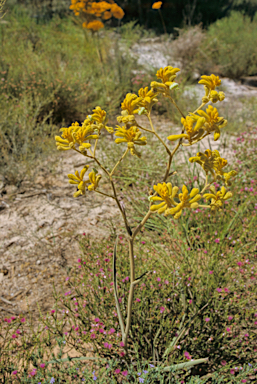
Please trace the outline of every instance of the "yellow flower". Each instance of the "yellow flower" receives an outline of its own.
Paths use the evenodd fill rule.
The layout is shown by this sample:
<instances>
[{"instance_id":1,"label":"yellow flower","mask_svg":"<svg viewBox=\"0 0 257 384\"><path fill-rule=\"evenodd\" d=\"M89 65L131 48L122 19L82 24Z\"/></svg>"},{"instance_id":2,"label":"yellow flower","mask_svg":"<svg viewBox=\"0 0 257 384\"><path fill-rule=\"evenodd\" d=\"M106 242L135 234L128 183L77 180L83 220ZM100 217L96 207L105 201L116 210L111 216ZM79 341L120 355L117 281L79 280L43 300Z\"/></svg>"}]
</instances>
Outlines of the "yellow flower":
<instances>
[{"instance_id":1,"label":"yellow flower","mask_svg":"<svg viewBox=\"0 0 257 384\"><path fill-rule=\"evenodd\" d=\"M210 151L212 150L207 149L204 153L200 152L199 151L195 157L188 158L190 162L196 162L201 165L204 170L206 174L211 173L214 179L224 180L226 185L231 185L230 181L229 181L231 177L235 176L237 173L236 171L230 171L229 173L225 173L224 174L223 169L227 164L227 160L223 158L221 158L218 150Z\"/></svg>"},{"instance_id":2,"label":"yellow flower","mask_svg":"<svg viewBox=\"0 0 257 384\"><path fill-rule=\"evenodd\" d=\"M141 105L142 98L134 94L128 93L125 98L123 102L121 104L121 108L122 110L127 112L127 115L132 115L138 112Z\"/></svg>"},{"instance_id":3,"label":"yellow flower","mask_svg":"<svg viewBox=\"0 0 257 384\"><path fill-rule=\"evenodd\" d=\"M211 90L215 90L215 88L221 84L221 81L218 76L216 76L213 74L209 76L204 75L200 77L203 79L201 80L197 83L205 85Z\"/></svg>"},{"instance_id":4,"label":"yellow flower","mask_svg":"<svg viewBox=\"0 0 257 384\"><path fill-rule=\"evenodd\" d=\"M148 90L148 87L144 87L146 88L141 88L138 92L139 97L143 99L141 101L140 103L141 107L141 111L143 107L147 112L151 112L152 106L158 101L156 97L158 95L151 90L153 89ZM140 114L140 109L139 112Z\"/></svg>"},{"instance_id":5,"label":"yellow flower","mask_svg":"<svg viewBox=\"0 0 257 384\"><path fill-rule=\"evenodd\" d=\"M92 21L86 24L86 28L91 30L95 32L96 31L100 30L100 29L104 28L104 24L99 20L96 20Z\"/></svg>"},{"instance_id":6,"label":"yellow flower","mask_svg":"<svg viewBox=\"0 0 257 384\"><path fill-rule=\"evenodd\" d=\"M214 103L219 102L217 101L222 101L226 98L224 92L219 92L219 93L214 89L221 84L221 81L218 76L216 76L212 74L213 75L207 76L201 76L202 78L203 79L199 81L199 84L203 84L204 86L205 91L205 95L202 99L203 102L206 103L210 101Z\"/></svg>"},{"instance_id":7,"label":"yellow flower","mask_svg":"<svg viewBox=\"0 0 257 384\"><path fill-rule=\"evenodd\" d=\"M152 6L152 9L160 9L162 5L162 2L161 1L157 1L159 2L155 2Z\"/></svg>"},{"instance_id":8,"label":"yellow flower","mask_svg":"<svg viewBox=\"0 0 257 384\"><path fill-rule=\"evenodd\" d=\"M102 110L101 107L97 106L93 111L94 112L93 115L89 115L88 118L91 124L93 121L94 125L94 128L98 130L100 132L104 127L109 133L113 133L114 131L112 127L105 126L108 120L106 115L106 111Z\"/></svg>"},{"instance_id":9,"label":"yellow flower","mask_svg":"<svg viewBox=\"0 0 257 384\"><path fill-rule=\"evenodd\" d=\"M91 190L95 190L98 186L100 180L102 176L101 175L97 175L96 177L97 171L93 170L93 171L89 173L89 180L91 183L92 184L88 186L88 190L93 191Z\"/></svg>"},{"instance_id":10,"label":"yellow flower","mask_svg":"<svg viewBox=\"0 0 257 384\"><path fill-rule=\"evenodd\" d=\"M157 71L156 77L157 75L157 78L161 79L162 83L157 82L155 81L151 82L151 87L153 92L155 93L159 92L167 95L169 94L169 90L174 88L174 87L178 84L173 81L176 77L177 72L181 70L178 68L173 68L172 66L168 66L163 69L164 68L159 68L161 69Z\"/></svg>"},{"instance_id":11,"label":"yellow flower","mask_svg":"<svg viewBox=\"0 0 257 384\"><path fill-rule=\"evenodd\" d=\"M211 213L215 215L216 211L221 211L224 201L225 201L231 198L234 195L230 192L226 192L226 190L224 186L223 187L222 186L220 191L216 192L216 190L214 186L211 186L210 189L212 193L208 193L203 195L203 196L207 201L210 199L211 199L210 210L211 208Z\"/></svg>"},{"instance_id":12,"label":"yellow flower","mask_svg":"<svg viewBox=\"0 0 257 384\"><path fill-rule=\"evenodd\" d=\"M56 143L57 147L57 150L68 150L74 148L75 146L76 141L75 136L76 132L78 131L80 127L78 122L74 122L69 128L61 128L60 131L64 133L62 133L62 138L59 136L55 136Z\"/></svg>"},{"instance_id":13,"label":"yellow flower","mask_svg":"<svg viewBox=\"0 0 257 384\"><path fill-rule=\"evenodd\" d=\"M201 166L208 175L209 171L215 179L216 180L215 170L217 169L217 164L219 168L220 169L225 166L226 166L227 162L228 161L222 158L221 159L219 152L216 150L212 151L208 148L204 153L200 152L199 151L195 157L193 157L189 158L189 162L194 163L192 162L196 162L201 165Z\"/></svg>"},{"instance_id":14,"label":"yellow flower","mask_svg":"<svg viewBox=\"0 0 257 384\"><path fill-rule=\"evenodd\" d=\"M136 126L133 126L128 129L124 128L126 127L121 127L117 126L115 135L123 138L118 138L114 141L118 144L123 142L127 142L128 144L128 148L129 148L132 155L136 155L137 157L141 157L140 153L138 153L134 146L135 144L138 145L146 145L147 141L146 137L144 137L140 138L140 137L142 133Z\"/></svg>"},{"instance_id":15,"label":"yellow flower","mask_svg":"<svg viewBox=\"0 0 257 384\"><path fill-rule=\"evenodd\" d=\"M124 16L124 12L121 7L120 7L115 3L111 5L111 11L113 15L116 19L122 19Z\"/></svg>"},{"instance_id":16,"label":"yellow flower","mask_svg":"<svg viewBox=\"0 0 257 384\"><path fill-rule=\"evenodd\" d=\"M226 126L227 124L227 120L226 120L222 117L220 117L218 112L217 109L210 105L209 105L205 112L201 110L196 111L201 117L205 118L205 123L203 127L205 131L209 134L214 131L214 141L218 140L220 136L220 129ZM199 117L195 114L190 114L191 118L195 120L199 119Z\"/></svg>"},{"instance_id":17,"label":"yellow flower","mask_svg":"<svg viewBox=\"0 0 257 384\"><path fill-rule=\"evenodd\" d=\"M86 154L86 149L90 148L91 146L91 144L89 143L85 143L86 140L94 139L98 139L99 137L98 135L94 134L92 136L93 130L93 128L89 125L84 122L83 124L76 133L75 136L76 143L80 144L79 145L79 150L84 154Z\"/></svg>"},{"instance_id":18,"label":"yellow flower","mask_svg":"<svg viewBox=\"0 0 257 384\"><path fill-rule=\"evenodd\" d=\"M200 205L196 202L201 199L201 195L199 193L199 189L195 188L194 187L188 196L188 191L185 185L183 185L182 189L182 193L179 194L179 197L180 203L176 203L176 207L167 209L164 215L165 217L169 215L173 215L174 219L178 219L181 215L184 208L196 209Z\"/></svg>"},{"instance_id":19,"label":"yellow flower","mask_svg":"<svg viewBox=\"0 0 257 384\"><path fill-rule=\"evenodd\" d=\"M174 203L174 198L175 198L179 189L176 185L174 188L170 182L166 184L165 181L163 184L159 183L158 184L153 186L154 190L160 195L158 196L149 196L149 200L152 201L161 201L161 203L156 205L152 205L149 209L153 212L156 211L160 214L164 212L169 208L176 205L175 201Z\"/></svg>"},{"instance_id":20,"label":"yellow flower","mask_svg":"<svg viewBox=\"0 0 257 384\"><path fill-rule=\"evenodd\" d=\"M118 116L117 119L118 123L124 123L126 126L126 128L130 128L129 127L137 125L135 118L135 116L133 115L121 115L123 116ZM122 111L125 112L127 111Z\"/></svg>"},{"instance_id":21,"label":"yellow flower","mask_svg":"<svg viewBox=\"0 0 257 384\"><path fill-rule=\"evenodd\" d=\"M171 141L175 141L182 138L186 138L188 140L190 145L191 145L200 140L203 135L204 131L203 126L205 122L205 118L197 116L196 123L194 127L193 126L195 122L195 118L194 120L191 116L186 116L186 118L181 118L181 122L184 126L186 133L182 134L168 136L167 139Z\"/></svg>"},{"instance_id":22,"label":"yellow flower","mask_svg":"<svg viewBox=\"0 0 257 384\"><path fill-rule=\"evenodd\" d=\"M73 196L76 197L80 196L81 195L85 195L85 191L87 184L91 183L90 182L89 178L88 180L83 181L83 178L85 174L89 167L87 164L86 166L81 170L80 175L78 171L75 172L75 175L71 174L68 174L69 182L71 184L73 184L78 185L77 190L78 188L77 192L75 192Z\"/></svg>"}]
</instances>

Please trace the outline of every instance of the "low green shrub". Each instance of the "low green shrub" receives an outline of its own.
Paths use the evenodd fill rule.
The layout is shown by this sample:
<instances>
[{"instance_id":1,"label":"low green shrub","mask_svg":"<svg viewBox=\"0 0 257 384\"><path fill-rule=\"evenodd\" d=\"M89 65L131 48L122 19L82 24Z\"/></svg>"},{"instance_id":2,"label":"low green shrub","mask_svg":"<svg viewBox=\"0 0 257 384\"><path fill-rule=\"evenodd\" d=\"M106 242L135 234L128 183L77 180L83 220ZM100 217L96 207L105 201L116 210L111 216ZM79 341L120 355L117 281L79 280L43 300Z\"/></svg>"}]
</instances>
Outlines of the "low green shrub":
<instances>
[{"instance_id":1,"label":"low green shrub","mask_svg":"<svg viewBox=\"0 0 257 384\"><path fill-rule=\"evenodd\" d=\"M256 14L252 22L249 17L235 11L228 17L218 20L209 27L206 36L203 42L199 47L202 53L202 58L199 64L199 70L202 72L213 70L223 76L228 77L233 79L237 79L244 76L248 76L257 74L257 66L256 62L257 54L256 42L257 36L257 21Z\"/></svg>"}]
</instances>

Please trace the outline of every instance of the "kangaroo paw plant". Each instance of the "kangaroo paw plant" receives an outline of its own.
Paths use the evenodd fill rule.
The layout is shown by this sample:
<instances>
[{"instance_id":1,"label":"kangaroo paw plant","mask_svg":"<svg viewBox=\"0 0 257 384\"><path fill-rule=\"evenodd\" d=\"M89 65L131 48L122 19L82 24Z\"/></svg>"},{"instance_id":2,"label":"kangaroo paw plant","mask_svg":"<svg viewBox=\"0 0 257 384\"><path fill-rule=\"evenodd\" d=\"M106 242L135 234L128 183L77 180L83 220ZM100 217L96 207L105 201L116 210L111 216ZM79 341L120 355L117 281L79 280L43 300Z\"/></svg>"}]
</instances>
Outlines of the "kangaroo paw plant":
<instances>
[{"instance_id":1,"label":"kangaroo paw plant","mask_svg":"<svg viewBox=\"0 0 257 384\"><path fill-rule=\"evenodd\" d=\"M106 170L97 155L97 147L98 141L103 139L102 131L105 130L109 133L113 133L114 129L108 126L106 113L99 105L87 117L81 126L76 122L69 127L61 129L62 135L55 137L57 149L61 151L73 150L85 157L85 164L83 169L72 174L68 174L69 183L76 185L77 189L73 196L76 198L89 192L101 194L115 200L123 220L126 230L126 239L129 251L130 275L130 286L125 319L122 313L117 293L116 256L117 258L117 240L114 247L113 262L114 294L124 349L127 353L127 344L131 323L133 298L135 286L146 276L147 272L140 276L136 275L134 260L134 245L137 236L151 215L155 214L162 215L178 220L184 210L193 210L199 207L210 210L211 214L215 215L222 210L224 202L232 197L232 193L226 189L231 185L231 180L237 173L236 171L224 172L223 168L227 165L227 160L221 157L217 150L206 149L204 153L199 152L189 159L191 163L195 162L199 164L206 174L206 180L203 189L193 188L190 192L185 185L179 186L173 184L167 180L175 172L170 169L173 158L181 146L192 146L199 142L212 133L216 142L219 138L222 130L228 123L211 104L204 110L205 104L211 103L215 104L223 101L225 97L224 93L215 90L222 82L216 75L203 76L199 83L203 85L205 93L200 106L194 111L184 115L174 100L173 95L178 85L175 81L179 69L168 66L157 71L158 81L151 82L150 88L146 87L139 90L138 95L128 93L121 105L122 113L117 118L118 124L115 129L115 143L125 146L124 152L111 171ZM125 208L121 205L114 181L116 169L126 156L136 156L141 159L140 147L148 144L148 139L144 134L157 137L167 155L167 164L165 172L157 184L152 186L154 191L149 192L149 208L141 222L132 230L126 215ZM154 127L151 118L152 106L158 102L158 97L165 97L175 106L181 115L181 121L182 125L180 134L171 134L167 138L172 145L166 145L166 141ZM108 178L111 192L101 191L101 178L104 174ZM171 341L162 358L169 354L174 347L175 342ZM196 361L185 363L184 367L201 363L208 359L200 359ZM226 185L217 191L213 184L218 180ZM145 116L145 123L142 127L137 120L138 115ZM87 158L93 160L95 169L86 164ZM99 174L100 168L103 175Z\"/></svg>"}]
</instances>

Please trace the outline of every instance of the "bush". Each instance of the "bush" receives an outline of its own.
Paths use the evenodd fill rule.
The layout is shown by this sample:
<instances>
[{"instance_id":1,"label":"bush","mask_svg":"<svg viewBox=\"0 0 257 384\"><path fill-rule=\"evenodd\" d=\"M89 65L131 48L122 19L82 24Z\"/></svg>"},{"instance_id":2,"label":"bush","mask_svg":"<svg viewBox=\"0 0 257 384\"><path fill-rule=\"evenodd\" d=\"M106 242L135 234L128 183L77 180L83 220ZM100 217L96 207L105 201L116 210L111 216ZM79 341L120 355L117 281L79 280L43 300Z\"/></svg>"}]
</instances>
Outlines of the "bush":
<instances>
[{"instance_id":1,"label":"bush","mask_svg":"<svg viewBox=\"0 0 257 384\"><path fill-rule=\"evenodd\" d=\"M216 73L230 78L237 79L243 76L248 76L257 74L257 49L256 45L257 35L257 21L256 16L251 23L250 17L244 16L238 12L232 12L230 16L217 21L210 26L207 32L206 40L200 46L201 51L203 52L200 64L200 70L204 72L210 69L210 66L215 69Z\"/></svg>"}]
</instances>

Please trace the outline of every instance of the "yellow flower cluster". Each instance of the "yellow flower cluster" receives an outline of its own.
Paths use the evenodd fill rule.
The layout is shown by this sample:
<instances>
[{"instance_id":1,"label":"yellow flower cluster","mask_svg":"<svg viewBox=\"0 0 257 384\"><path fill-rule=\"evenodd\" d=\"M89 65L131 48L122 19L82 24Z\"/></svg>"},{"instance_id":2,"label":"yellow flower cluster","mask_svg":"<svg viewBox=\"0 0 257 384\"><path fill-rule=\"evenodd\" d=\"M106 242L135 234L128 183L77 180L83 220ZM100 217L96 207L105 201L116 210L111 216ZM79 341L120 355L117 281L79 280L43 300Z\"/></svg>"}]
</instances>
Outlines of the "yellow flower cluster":
<instances>
[{"instance_id":1,"label":"yellow flower cluster","mask_svg":"<svg viewBox=\"0 0 257 384\"><path fill-rule=\"evenodd\" d=\"M184 184L182 188L182 193L179 193L179 187L165 182L153 186L155 192L154 196L149 196L150 206L150 211L155 212L178 219L185 208L194 209L201 207L210 208L212 214L220 210L225 200L231 198L232 194L223 187L217 192L211 184L215 181L219 180L224 182L226 186L231 185L231 178L237 175L237 171L224 172L224 168L227 164L227 160L221 157L217 150L212 151L208 149L204 153L199 152L194 156L189 158L189 162L199 164L206 173L206 183L201 193L198 188L193 188L190 193ZM127 143L127 149L110 174L111 177L115 169L129 151L131 155L142 158L135 146L146 146L147 138L142 135L142 130L155 134L162 142L170 156L173 156L164 142L155 131L150 116L153 105L158 101L157 97L159 94L171 99L172 103L176 105L172 97L172 92L176 87L175 78L180 69L169 66L157 71L156 77L162 82L151 82L151 88L146 87L139 89L138 94L128 93L121 104L121 115L117 117L117 122L123 126L117 125L115 131L115 144ZM219 139L222 128L226 126L227 122L224 118L219 116L217 109L210 104L205 111L201 108L208 102L217 102L214 96L215 88L221 84L221 80L214 75L209 76L203 76L199 83L204 85L205 89L209 88L207 98L196 111L181 118L183 128L181 134L168 136L168 140L173 141L180 140L179 145L193 145L213 132L215 141ZM78 151L85 156L92 158L97 161L95 155L96 145L103 129L110 133L114 132L113 128L108 126L106 111L97 106L86 119L81 126L76 122L69 127L61 129L62 135L55 138L58 151L73 149ZM85 190L97 190L101 177L94 168L90 173L87 180L82 180L88 168L86 165L80 173L76 170L75 175L69 174L69 183L77 185L77 192L73 195L76 197L85 194ZM136 120L136 115L145 115L150 122L151 130L140 126ZM203 198L211 201L210 205L199 205L198 201ZM91 148L90 140L96 140L93 152ZM219 93L217 97L222 101L224 94ZM208 177L210 173L213 179L208 185ZM208 187L212 193L204 193ZM159 202L156 206L153 202ZM170 174L168 169L166 175ZM95 6L94 10L99 9Z\"/></svg>"},{"instance_id":2,"label":"yellow flower cluster","mask_svg":"<svg viewBox=\"0 0 257 384\"><path fill-rule=\"evenodd\" d=\"M101 175L97 175L97 172L94 168L93 171L89 173L88 178L87 180L83 180L84 176L90 166L86 165L79 174L78 170L77 172L76 170L75 175L71 174L68 174L69 182L70 184L74 184L77 185L77 192L75 192L73 196L77 197L81 195L85 195L86 186L90 191L97 189L99 182L101 178ZM88 187L87 184L91 184Z\"/></svg>"},{"instance_id":3,"label":"yellow flower cluster","mask_svg":"<svg viewBox=\"0 0 257 384\"><path fill-rule=\"evenodd\" d=\"M71 8L76 16L80 16L85 20L82 25L85 28L93 31L94 32L104 27L103 21L107 20L113 17L117 19L122 19L124 16L124 11L117 4L110 0L110 2L104 1L94 2L96 1L84 0L81 1L77 0L71 0L70 10Z\"/></svg>"},{"instance_id":4,"label":"yellow flower cluster","mask_svg":"<svg viewBox=\"0 0 257 384\"><path fill-rule=\"evenodd\" d=\"M161 204L153 205L149 208L152 212L157 211L159 214L164 213L164 216L172 215L176 220L180 217L184 208L188 208L195 209L200 205L196 202L201 199L201 195L199 193L199 189L195 188L188 194L188 190L184 184L182 188L182 193L178 194L179 189L177 186L173 187L171 183L167 183L159 184L153 186L155 191L160 195L158 196L150 196L149 199L151 201L161 201ZM178 196L180 202L176 202L174 199Z\"/></svg>"},{"instance_id":5,"label":"yellow flower cluster","mask_svg":"<svg viewBox=\"0 0 257 384\"><path fill-rule=\"evenodd\" d=\"M79 123L72 123L72 126L65 128L61 128L60 131L63 132L61 136L55 136L56 144L58 150L63 150L76 149L76 144L80 145L79 146L79 150L82 154L87 155L87 149L91 148L91 144L86 142L86 141L94 139L98 139L102 129L105 128L109 133L113 133L113 128L107 126L106 112L104 111L98 106L92 111L95 112L91 115L88 115L86 119L80 127Z\"/></svg>"},{"instance_id":6,"label":"yellow flower cluster","mask_svg":"<svg viewBox=\"0 0 257 384\"><path fill-rule=\"evenodd\" d=\"M218 150L210 151L212 150L207 149L204 153L198 152L196 156L194 157L189 158L189 162L194 163L192 162L196 162L201 165L207 175L210 172L212 175L215 182L218 178L218 180L222 180L224 181L226 185L231 185L230 178L237 175L237 172L233 170L227 173L223 172L223 168L227 165L227 161L223 158L221 158Z\"/></svg>"}]
</instances>

